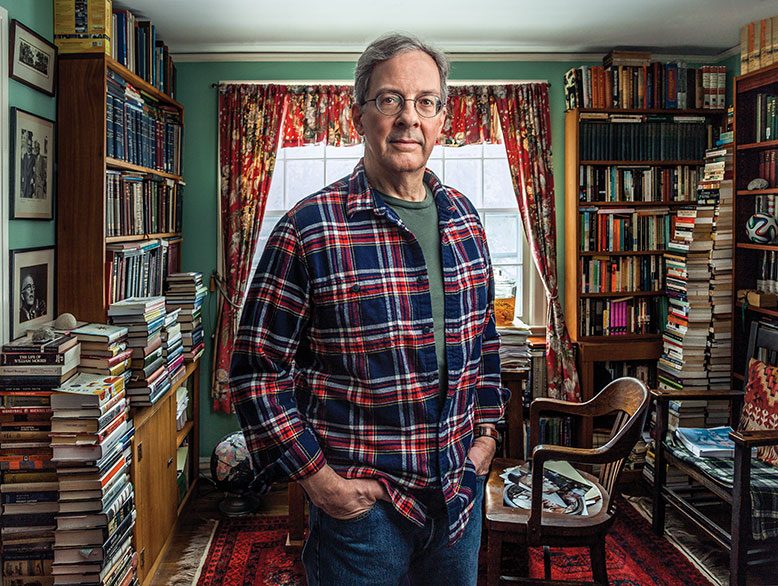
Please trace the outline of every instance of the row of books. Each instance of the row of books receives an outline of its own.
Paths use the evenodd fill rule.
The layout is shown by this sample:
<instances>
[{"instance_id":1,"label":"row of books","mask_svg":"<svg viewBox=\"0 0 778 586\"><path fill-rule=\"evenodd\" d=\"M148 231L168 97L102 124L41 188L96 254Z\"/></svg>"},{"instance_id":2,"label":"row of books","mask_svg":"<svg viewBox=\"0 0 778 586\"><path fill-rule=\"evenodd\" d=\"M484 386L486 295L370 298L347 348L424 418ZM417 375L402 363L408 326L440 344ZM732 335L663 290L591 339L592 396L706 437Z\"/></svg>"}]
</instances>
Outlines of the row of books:
<instances>
[{"instance_id":1,"label":"row of books","mask_svg":"<svg viewBox=\"0 0 778 586\"><path fill-rule=\"evenodd\" d=\"M156 102L141 93L118 74L110 70L107 73L106 115L106 152L107 156L134 164L176 175L181 175L182 122L180 112L174 108Z\"/></svg>"},{"instance_id":2,"label":"row of books","mask_svg":"<svg viewBox=\"0 0 778 586\"><path fill-rule=\"evenodd\" d=\"M201 273L197 272L188 272L168 275L165 299L168 311L177 311L180 315L180 319L183 350L183 354L187 360L194 360L200 357L204 350L204 331L202 323L202 309L207 293L207 288L203 282Z\"/></svg>"},{"instance_id":3,"label":"row of books","mask_svg":"<svg viewBox=\"0 0 778 586\"><path fill-rule=\"evenodd\" d=\"M680 165L673 167L641 166L623 166L579 165L579 200L583 202L661 202L694 201L700 170L699 166Z\"/></svg>"},{"instance_id":4,"label":"row of books","mask_svg":"<svg viewBox=\"0 0 778 586\"><path fill-rule=\"evenodd\" d=\"M662 256L656 255L645 256L611 257L581 257L581 293L607 293L614 292L618 293L642 291L662 291L664 287L664 262Z\"/></svg>"},{"instance_id":5,"label":"row of books","mask_svg":"<svg viewBox=\"0 0 778 586\"><path fill-rule=\"evenodd\" d=\"M604 252L611 251L654 251L663 249L669 240L673 220L668 208L658 207L656 208L580 208L580 235L581 251L587 252L592 251Z\"/></svg>"},{"instance_id":6,"label":"row of books","mask_svg":"<svg viewBox=\"0 0 778 586\"><path fill-rule=\"evenodd\" d=\"M757 173L757 177L764 179L767 183L767 188L773 188L778 186L778 149L770 149L755 153L758 162ZM747 174L743 174L741 181L740 189L746 189L749 181L753 178Z\"/></svg>"},{"instance_id":7,"label":"row of books","mask_svg":"<svg viewBox=\"0 0 778 586\"><path fill-rule=\"evenodd\" d=\"M142 175L118 171L106 170L106 236L117 236L153 234L158 233L180 232L182 223L183 193L183 184L170 179L163 179L156 176Z\"/></svg>"},{"instance_id":8,"label":"row of books","mask_svg":"<svg viewBox=\"0 0 778 586\"><path fill-rule=\"evenodd\" d=\"M174 98L176 87L176 69L167 46L158 36L156 27L151 21L137 18L131 11L122 9L114 9L112 17L112 41L111 45L112 57L117 61L162 92Z\"/></svg>"},{"instance_id":9,"label":"row of books","mask_svg":"<svg viewBox=\"0 0 778 586\"><path fill-rule=\"evenodd\" d=\"M598 299L584 298L580 300L580 319L579 330L585 336L609 336L632 335L659 334L667 316L667 300L663 295L654 297L626 297L615 299Z\"/></svg>"},{"instance_id":10,"label":"row of books","mask_svg":"<svg viewBox=\"0 0 778 586\"><path fill-rule=\"evenodd\" d=\"M145 297L163 294L165 281L176 264L180 246L180 238L167 239L161 238L134 242L111 243L106 245L106 298L112 303L131 297Z\"/></svg>"},{"instance_id":11,"label":"row of books","mask_svg":"<svg viewBox=\"0 0 778 586\"><path fill-rule=\"evenodd\" d=\"M580 125L580 157L581 161L626 161L675 160L692 161L697 160L708 144L708 126L703 117L682 117L676 116L674 120L641 115L617 115L610 114L608 120L598 120L590 115Z\"/></svg>"},{"instance_id":12,"label":"row of books","mask_svg":"<svg viewBox=\"0 0 778 586\"><path fill-rule=\"evenodd\" d=\"M578 108L666 109L723 109L725 104L726 67L710 65L693 68L682 62L650 62L646 61L636 65L582 66L568 70L564 75L566 110Z\"/></svg>"},{"instance_id":13,"label":"row of books","mask_svg":"<svg viewBox=\"0 0 778 586\"><path fill-rule=\"evenodd\" d=\"M778 61L778 15L749 23L740 28L740 71L741 75L752 72L771 65Z\"/></svg>"},{"instance_id":14,"label":"row of books","mask_svg":"<svg viewBox=\"0 0 778 586\"><path fill-rule=\"evenodd\" d=\"M760 255L760 267L756 282L757 290L772 293L778 293L778 255L774 249L770 251L762 251Z\"/></svg>"},{"instance_id":15,"label":"row of books","mask_svg":"<svg viewBox=\"0 0 778 586\"><path fill-rule=\"evenodd\" d=\"M756 96L754 137L753 142L759 142L770 141L778 139L778 117L776 114L776 104L778 101L778 95L760 92Z\"/></svg>"}]
</instances>

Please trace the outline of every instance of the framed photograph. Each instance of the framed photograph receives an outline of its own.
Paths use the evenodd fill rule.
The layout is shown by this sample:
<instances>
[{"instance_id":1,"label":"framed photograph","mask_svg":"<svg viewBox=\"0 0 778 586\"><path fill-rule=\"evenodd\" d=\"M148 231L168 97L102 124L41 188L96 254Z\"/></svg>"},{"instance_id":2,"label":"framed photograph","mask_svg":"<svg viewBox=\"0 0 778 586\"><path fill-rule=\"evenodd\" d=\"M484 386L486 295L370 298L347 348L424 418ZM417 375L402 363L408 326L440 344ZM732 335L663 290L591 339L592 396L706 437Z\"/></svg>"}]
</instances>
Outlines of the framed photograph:
<instances>
[{"instance_id":1,"label":"framed photograph","mask_svg":"<svg viewBox=\"0 0 778 586\"><path fill-rule=\"evenodd\" d=\"M55 267L55 247L50 247L11 250L10 274L11 284L10 320L12 340L25 334L28 329L34 329L54 319L55 305L54 293Z\"/></svg>"},{"instance_id":2,"label":"framed photograph","mask_svg":"<svg viewBox=\"0 0 778 586\"><path fill-rule=\"evenodd\" d=\"M56 82L56 71L57 47L15 19L10 21L10 34L9 73L10 77L51 96L55 96Z\"/></svg>"},{"instance_id":3,"label":"framed photograph","mask_svg":"<svg viewBox=\"0 0 778 586\"><path fill-rule=\"evenodd\" d=\"M32 219L51 220L53 216L53 158L55 146L55 122L17 108L11 108L11 201L12 219Z\"/></svg>"}]
</instances>

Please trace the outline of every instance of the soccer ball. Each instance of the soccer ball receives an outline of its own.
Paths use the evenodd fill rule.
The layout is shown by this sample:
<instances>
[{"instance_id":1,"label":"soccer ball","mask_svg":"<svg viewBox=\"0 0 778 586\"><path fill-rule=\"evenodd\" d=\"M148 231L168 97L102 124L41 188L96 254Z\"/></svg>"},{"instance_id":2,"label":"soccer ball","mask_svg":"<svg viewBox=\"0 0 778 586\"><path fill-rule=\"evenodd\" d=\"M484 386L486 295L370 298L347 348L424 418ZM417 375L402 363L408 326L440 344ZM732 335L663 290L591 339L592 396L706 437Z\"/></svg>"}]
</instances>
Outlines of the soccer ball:
<instances>
[{"instance_id":1,"label":"soccer ball","mask_svg":"<svg viewBox=\"0 0 778 586\"><path fill-rule=\"evenodd\" d=\"M778 223L773 216L763 213L755 213L747 220L746 227L746 231L750 240L754 243L761 244L768 244L773 242L778 234Z\"/></svg>"}]
</instances>

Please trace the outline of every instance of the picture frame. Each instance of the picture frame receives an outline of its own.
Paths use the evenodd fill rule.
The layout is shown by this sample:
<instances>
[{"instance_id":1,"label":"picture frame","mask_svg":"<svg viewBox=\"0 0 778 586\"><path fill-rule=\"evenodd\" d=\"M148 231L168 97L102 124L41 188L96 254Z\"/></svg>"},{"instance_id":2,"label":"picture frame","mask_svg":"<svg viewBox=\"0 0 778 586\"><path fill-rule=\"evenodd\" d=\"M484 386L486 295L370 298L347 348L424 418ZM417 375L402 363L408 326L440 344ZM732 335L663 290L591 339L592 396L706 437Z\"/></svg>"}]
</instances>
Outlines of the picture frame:
<instances>
[{"instance_id":1,"label":"picture frame","mask_svg":"<svg viewBox=\"0 0 778 586\"><path fill-rule=\"evenodd\" d=\"M56 46L16 19L11 19L10 27L9 77L51 96L55 96L56 86L57 57L58 53Z\"/></svg>"},{"instance_id":2,"label":"picture frame","mask_svg":"<svg viewBox=\"0 0 778 586\"><path fill-rule=\"evenodd\" d=\"M11 178L11 218L18 219L53 220L54 153L55 149L55 122L13 106L11 110L11 160L10 164Z\"/></svg>"},{"instance_id":3,"label":"picture frame","mask_svg":"<svg viewBox=\"0 0 778 586\"><path fill-rule=\"evenodd\" d=\"M55 246L11 250L10 258L10 314L9 319L11 340L24 335L29 329L33 329L53 320L55 315Z\"/></svg>"}]
</instances>

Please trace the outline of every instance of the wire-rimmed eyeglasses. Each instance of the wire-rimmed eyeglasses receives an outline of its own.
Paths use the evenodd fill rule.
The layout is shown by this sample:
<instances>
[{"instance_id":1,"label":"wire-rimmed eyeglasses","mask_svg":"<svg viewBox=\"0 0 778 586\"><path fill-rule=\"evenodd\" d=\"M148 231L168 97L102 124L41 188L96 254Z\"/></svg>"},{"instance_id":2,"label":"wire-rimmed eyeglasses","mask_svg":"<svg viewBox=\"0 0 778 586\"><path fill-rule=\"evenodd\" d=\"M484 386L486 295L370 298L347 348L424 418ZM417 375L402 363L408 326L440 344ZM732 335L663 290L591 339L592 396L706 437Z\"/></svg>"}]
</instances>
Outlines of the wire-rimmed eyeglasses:
<instances>
[{"instance_id":1,"label":"wire-rimmed eyeglasses","mask_svg":"<svg viewBox=\"0 0 778 586\"><path fill-rule=\"evenodd\" d=\"M434 117L439 113L443 106L441 99L437 95L431 94L425 94L413 99L409 99L395 92L382 92L374 98L366 100L362 103L374 102L379 112L387 116L393 116L402 112L405 106L405 102L410 101L414 102L414 107L416 111L421 117L428 118Z\"/></svg>"}]
</instances>

